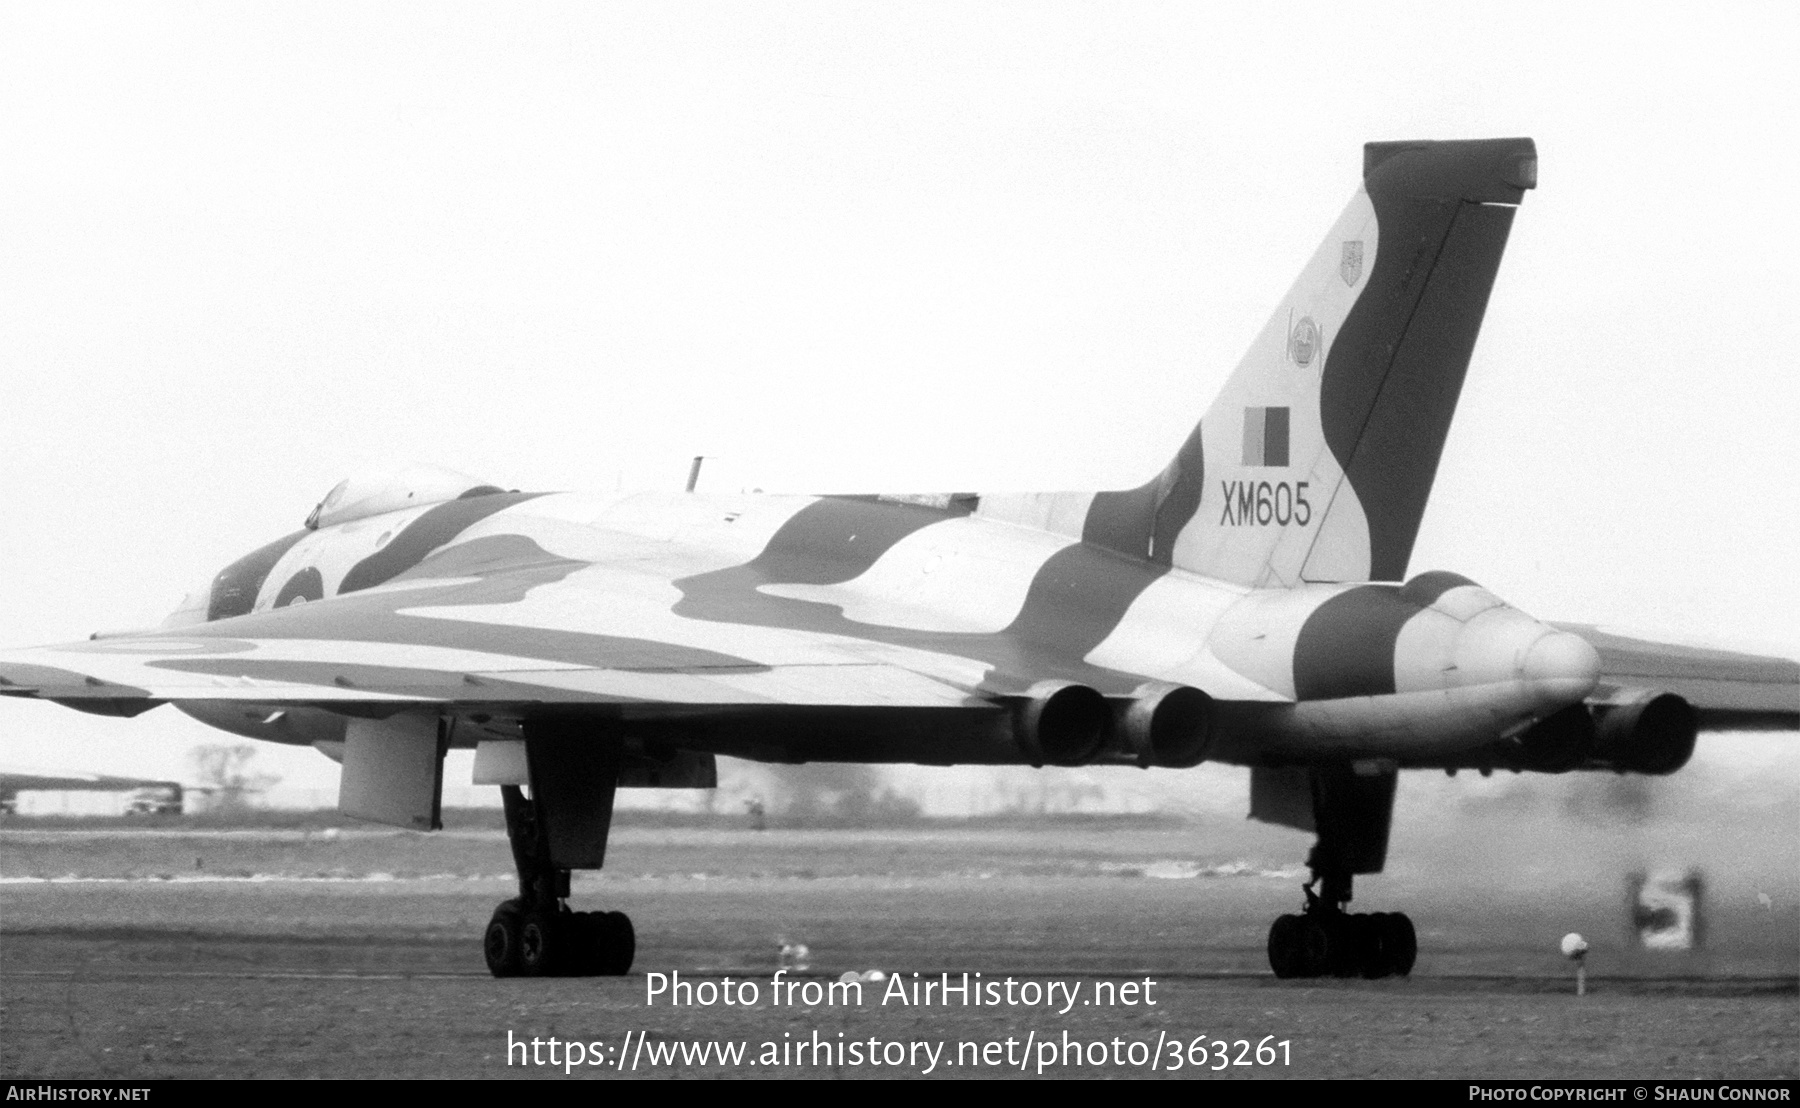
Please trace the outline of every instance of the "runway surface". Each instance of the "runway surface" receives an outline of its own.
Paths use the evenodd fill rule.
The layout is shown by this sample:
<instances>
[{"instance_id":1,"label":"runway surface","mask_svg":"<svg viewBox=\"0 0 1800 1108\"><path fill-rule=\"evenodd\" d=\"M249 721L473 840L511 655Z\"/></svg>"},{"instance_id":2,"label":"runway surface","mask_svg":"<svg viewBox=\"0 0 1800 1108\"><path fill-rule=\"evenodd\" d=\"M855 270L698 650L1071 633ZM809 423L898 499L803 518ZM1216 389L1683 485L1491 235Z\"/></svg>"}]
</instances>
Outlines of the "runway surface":
<instances>
[{"instance_id":1,"label":"runway surface","mask_svg":"<svg viewBox=\"0 0 1800 1108\"><path fill-rule=\"evenodd\" d=\"M1620 877L1597 864L1497 883L1431 855L1360 886L1359 909L1406 908L1419 924L1421 957L1411 980L1279 982L1268 975L1263 946L1270 919L1298 905L1298 849L1230 828L1052 825L1036 827L818 831L620 830L605 874L577 879L575 905L626 910L639 930L638 964L626 979L494 981L484 973L477 938L494 904L511 893L504 837L487 832L425 836L389 832L124 835L0 830L0 1070L8 1076L695 1076L730 1073L788 1077L1017 1075L1269 1077L1772 1077L1800 1073L1800 913L1784 885L1759 900L1720 877L1704 952L1668 956L1632 949L1624 928ZM834 982L846 971L882 970L902 981L1013 982L1014 1002L973 1006L939 994L923 1004L898 1004L879 980L836 998L774 995L782 948L806 947L805 968L782 982ZM754 982L757 1003L672 1006L646 989L658 972L693 982ZM1593 942L1589 996L1579 999L1555 941L1579 929ZM583 1043L580 1063L547 1059L549 1038Z\"/></svg>"}]
</instances>

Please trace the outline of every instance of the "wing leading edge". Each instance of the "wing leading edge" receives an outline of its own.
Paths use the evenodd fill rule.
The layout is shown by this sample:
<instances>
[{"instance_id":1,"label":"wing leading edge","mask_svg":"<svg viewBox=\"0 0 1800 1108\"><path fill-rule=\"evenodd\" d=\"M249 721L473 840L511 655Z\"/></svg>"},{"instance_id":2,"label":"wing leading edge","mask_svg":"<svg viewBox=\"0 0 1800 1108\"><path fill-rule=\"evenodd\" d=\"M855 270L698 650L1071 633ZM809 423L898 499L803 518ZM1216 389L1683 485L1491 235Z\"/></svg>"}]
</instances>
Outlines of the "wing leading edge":
<instances>
[{"instance_id":1,"label":"wing leading edge","mask_svg":"<svg viewBox=\"0 0 1800 1108\"><path fill-rule=\"evenodd\" d=\"M362 710L382 703L396 706L662 704L677 706L815 705L924 708L989 706L975 694L980 675L935 672L878 646L835 642L828 636L805 636L804 646L757 658L642 636L574 631L521 623L504 602L546 582L539 566L528 566L413 582L414 587L377 589L195 625L0 653L0 695L44 699L98 714L133 715L165 702L225 701Z\"/></svg>"}]
</instances>

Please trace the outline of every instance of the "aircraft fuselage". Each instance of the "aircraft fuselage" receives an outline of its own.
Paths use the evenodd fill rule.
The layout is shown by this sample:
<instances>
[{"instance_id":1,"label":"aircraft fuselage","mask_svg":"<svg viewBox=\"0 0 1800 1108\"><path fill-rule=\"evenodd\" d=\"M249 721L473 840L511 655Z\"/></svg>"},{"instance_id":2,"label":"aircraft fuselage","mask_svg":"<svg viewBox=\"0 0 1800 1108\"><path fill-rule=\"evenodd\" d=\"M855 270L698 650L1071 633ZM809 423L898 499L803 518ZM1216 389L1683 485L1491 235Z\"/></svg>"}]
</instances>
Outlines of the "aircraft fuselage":
<instances>
[{"instance_id":1,"label":"aircraft fuselage","mask_svg":"<svg viewBox=\"0 0 1800 1108\"><path fill-rule=\"evenodd\" d=\"M979 496L896 498L634 493L621 495L501 494L385 513L292 536L220 573L206 601L214 620L198 624L199 602L184 609L188 635L268 634L266 612L361 591L385 622L372 631L368 612L320 613L317 627L286 630L288 677L383 687L381 674L356 674L339 649L307 674L310 643L376 634L430 653L432 666L501 682L511 673L554 684L562 668L592 696L593 711L677 733L683 746L770 760L1020 763L1033 760L1013 739L1003 705L1029 692L1007 673L1085 684L1121 703L1151 684L1199 688L1216 704L1210 758L1251 765L1367 757L1425 766L1506 736L1588 695L1598 670L1592 650L1453 574L1426 574L1408 585L1301 584L1283 589L1246 588L1097 548L1074 537L985 515ZM841 680L844 647L882 667L859 704L844 705L841 681L807 705L808 667L830 665ZM434 587L524 565L540 570L527 586L513 578L480 605L434 606ZM291 716L247 728L253 709L231 708L233 730L263 738L315 741ZM618 639L647 644L633 665L595 670L600 644L613 660ZM1111 743L1093 761L1134 762L1133 751ZM514 629L502 651L485 623ZM193 713L216 723L222 709L212 703Z\"/></svg>"}]
</instances>

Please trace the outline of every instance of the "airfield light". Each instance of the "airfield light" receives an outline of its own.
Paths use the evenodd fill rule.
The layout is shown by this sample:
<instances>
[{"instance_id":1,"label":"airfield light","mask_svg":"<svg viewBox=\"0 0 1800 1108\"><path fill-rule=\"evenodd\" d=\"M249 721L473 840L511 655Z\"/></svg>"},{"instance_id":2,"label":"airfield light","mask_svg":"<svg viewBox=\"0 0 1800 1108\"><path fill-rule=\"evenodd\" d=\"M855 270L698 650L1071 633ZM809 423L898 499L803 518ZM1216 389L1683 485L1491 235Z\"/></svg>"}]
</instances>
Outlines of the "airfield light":
<instances>
[{"instance_id":1,"label":"airfield light","mask_svg":"<svg viewBox=\"0 0 1800 1108\"><path fill-rule=\"evenodd\" d=\"M1585 958L1589 948L1587 941L1578 933L1571 932L1561 939L1561 950L1564 956L1574 962L1576 967L1577 996L1585 996Z\"/></svg>"}]
</instances>

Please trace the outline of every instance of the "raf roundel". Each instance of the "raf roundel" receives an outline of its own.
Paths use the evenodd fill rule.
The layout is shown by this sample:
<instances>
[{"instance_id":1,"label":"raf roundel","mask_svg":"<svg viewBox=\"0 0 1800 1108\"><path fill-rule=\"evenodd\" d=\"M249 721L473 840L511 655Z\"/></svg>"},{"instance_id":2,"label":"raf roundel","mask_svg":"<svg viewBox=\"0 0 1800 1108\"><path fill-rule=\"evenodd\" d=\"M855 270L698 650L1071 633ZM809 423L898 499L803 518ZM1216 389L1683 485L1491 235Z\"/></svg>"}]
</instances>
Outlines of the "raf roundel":
<instances>
[{"instance_id":1,"label":"raf roundel","mask_svg":"<svg viewBox=\"0 0 1800 1108\"><path fill-rule=\"evenodd\" d=\"M1303 317L1294 327L1290 337L1290 354L1296 364L1302 367L1308 366L1316 355L1319 343L1319 332L1317 326L1310 317Z\"/></svg>"}]
</instances>

